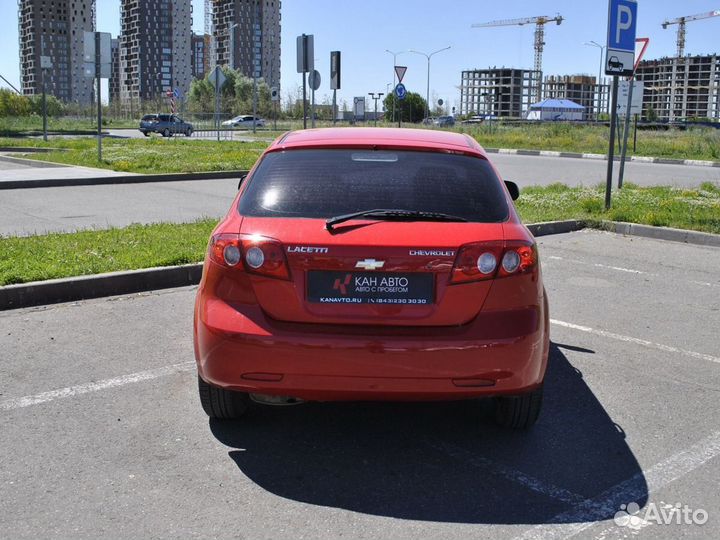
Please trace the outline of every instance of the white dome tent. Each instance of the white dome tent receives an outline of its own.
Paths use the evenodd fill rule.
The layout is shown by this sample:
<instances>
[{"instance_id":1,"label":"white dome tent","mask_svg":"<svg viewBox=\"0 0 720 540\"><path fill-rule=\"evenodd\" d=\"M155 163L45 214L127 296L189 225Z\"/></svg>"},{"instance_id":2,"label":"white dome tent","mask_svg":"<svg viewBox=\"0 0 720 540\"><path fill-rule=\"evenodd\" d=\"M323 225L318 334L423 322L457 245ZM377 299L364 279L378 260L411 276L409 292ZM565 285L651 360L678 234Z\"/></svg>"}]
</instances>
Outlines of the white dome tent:
<instances>
[{"instance_id":1,"label":"white dome tent","mask_svg":"<svg viewBox=\"0 0 720 540\"><path fill-rule=\"evenodd\" d=\"M585 107L566 99L546 99L530 106L526 116L527 120L558 121L581 121L583 118Z\"/></svg>"}]
</instances>

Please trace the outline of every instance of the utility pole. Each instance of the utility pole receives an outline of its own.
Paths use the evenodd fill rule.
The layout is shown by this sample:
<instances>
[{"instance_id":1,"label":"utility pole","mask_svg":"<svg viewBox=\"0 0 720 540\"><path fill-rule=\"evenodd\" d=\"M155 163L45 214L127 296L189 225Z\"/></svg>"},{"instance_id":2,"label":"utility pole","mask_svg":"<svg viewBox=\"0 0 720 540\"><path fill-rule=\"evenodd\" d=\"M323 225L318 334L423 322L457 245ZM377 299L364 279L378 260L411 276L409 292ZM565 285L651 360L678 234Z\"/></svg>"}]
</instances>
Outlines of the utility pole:
<instances>
[{"instance_id":1,"label":"utility pole","mask_svg":"<svg viewBox=\"0 0 720 540\"><path fill-rule=\"evenodd\" d=\"M47 143L47 112L46 89L44 57L44 37L45 36L41 35L41 73L42 95L42 103L43 125L43 140Z\"/></svg>"},{"instance_id":2,"label":"utility pole","mask_svg":"<svg viewBox=\"0 0 720 540\"><path fill-rule=\"evenodd\" d=\"M258 7L257 0L254 0L253 5L253 81L253 133L256 133L258 96L257 89L257 82L258 72L260 65L257 59L258 51L259 47L257 45L258 32L257 23L257 11Z\"/></svg>"},{"instance_id":3,"label":"utility pole","mask_svg":"<svg viewBox=\"0 0 720 540\"><path fill-rule=\"evenodd\" d=\"M98 157L98 162L102 161L102 116L101 93L101 36L100 32L95 32L95 69L97 92L96 96L97 106L97 135Z\"/></svg>"},{"instance_id":4,"label":"utility pole","mask_svg":"<svg viewBox=\"0 0 720 540\"><path fill-rule=\"evenodd\" d=\"M605 210L609 210L611 206L611 201L612 179L614 159L615 133L615 126L617 118L618 78L615 74L612 79L611 113L610 126L610 136L607 169L605 197Z\"/></svg>"},{"instance_id":5,"label":"utility pole","mask_svg":"<svg viewBox=\"0 0 720 540\"><path fill-rule=\"evenodd\" d=\"M402 51L394 52L387 49L385 51L393 56L393 91L397 84L396 79L397 81L397 74L395 68L397 64L396 58L400 54L404 53L409 51ZM394 120L396 107L395 100L393 100L392 116Z\"/></svg>"}]
</instances>

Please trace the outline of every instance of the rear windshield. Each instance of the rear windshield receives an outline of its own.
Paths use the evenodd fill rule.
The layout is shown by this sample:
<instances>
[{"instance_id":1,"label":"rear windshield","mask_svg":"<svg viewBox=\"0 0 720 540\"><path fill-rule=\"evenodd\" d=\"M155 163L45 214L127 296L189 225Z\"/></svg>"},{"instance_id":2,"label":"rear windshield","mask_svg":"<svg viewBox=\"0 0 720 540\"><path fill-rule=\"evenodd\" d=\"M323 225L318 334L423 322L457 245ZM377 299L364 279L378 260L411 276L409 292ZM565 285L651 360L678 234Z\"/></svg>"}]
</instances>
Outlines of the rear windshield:
<instances>
[{"instance_id":1,"label":"rear windshield","mask_svg":"<svg viewBox=\"0 0 720 540\"><path fill-rule=\"evenodd\" d=\"M239 203L239 211L242 215L261 217L282 217L327 218L348 213L373 209L397 209L447 213L475 222L499 222L508 219L508 207L500 181L488 162L481 158L452 154L406 151L377 151L354 149L314 149L273 152L266 155L254 173Z\"/></svg>"},{"instance_id":2,"label":"rear windshield","mask_svg":"<svg viewBox=\"0 0 720 540\"><path fill-rule=\"evenodd\" d=\"M143 122L144 121L151 121L156 119L156 115L146 115L142 117Z\"/></svg>"}]
</instances>

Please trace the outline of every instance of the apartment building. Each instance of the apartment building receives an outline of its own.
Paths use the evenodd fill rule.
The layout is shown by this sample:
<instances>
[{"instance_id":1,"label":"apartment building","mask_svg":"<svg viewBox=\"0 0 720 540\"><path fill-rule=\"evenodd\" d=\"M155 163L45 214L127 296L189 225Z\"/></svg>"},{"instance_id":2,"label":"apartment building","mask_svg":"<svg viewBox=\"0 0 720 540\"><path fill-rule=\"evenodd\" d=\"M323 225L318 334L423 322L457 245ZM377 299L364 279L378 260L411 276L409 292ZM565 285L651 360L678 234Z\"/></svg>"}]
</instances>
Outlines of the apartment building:
<instances>
[{"instance_id":1,"label":"apartment building","mask_svg":"<svg viewBox=\"0 0 720 540\"><path fill-rule=\"evenodd\" d=\"M191 69L193 78L199 79L203 79L210 70L209 50L207 46L209 36L193 34L192 38L191 55Z\"/></svg>"},{"instance_id":2,"label":"apartment building","mask_svg":"<svg viewBox=\"0 0 720 540\"><path fill-rule=\"evenodd\" d=\"M461 88L460 114L493 115L499 117L510 117L521 118L528 109L535 94L540 72L532 70L509 68L499 68L495 68L467 70L462 72Z\"/></svg>"},{"instance_id":3,"label":"apartment building","mask_svg":"<svg viewBox=\"0 0 720 540\"><path fill-rule=\"evenodd\" d=\"M191 56L192 34L192 7L191 0L120 0L121 13L119 93L122 104L132 106L142 100L161 99L167 92L177 88L184 94L188 92L192 76Z\"/></svg>"},{"instance_id":4,"label":"apartment building","mask_svg":"<svg viewBox=\"0 0 720 540\"><path fill-rule=\"evenodd\" d=\"M20 81L23 94L32 95L41 93L43 73L47 92L65 102L83 105L90 104L93 98L93 80L84 76L84 32L95 30L95 0L18 0L18 15L20 66ZM40 60L41 55L49 57L51 64L51 68L41 69Z\"/></svg>"},{"instance_id":5,"label":"apartment building","mask_svg":"<svg viewBox=\"0 0 720 540\"><path fill-rule=\"evenodd\" d=\"M110 103L115 103L119 101L120 97L119 89L120 87L120 56L119 39L111 39L111 76L108 85L108 98Z\"/></svg>"},{"instance_id":6,"label":"apartment building","mask_svg":"<svg viewBox=\"0 0 720 540\"><path fill-rule=\"evenodd\" d=\"M607 114L609 107L608 103L609 85L597 84L596 77L584 75L554 75L545 77L543 84L543 98L548 99L566 99L584 107L583 120L592 120L597 118L598 114Z\"/></svg>"},{"instance_id":7,"label":"apartment building","mask_svg":"<svg viewBox=\"0 0 720 540\"><path fill-rule=\"evenodd\" d=\"M663 121L674 121L687 118L703 118L720 119L720 56L713 54L678 57L666 57L654 60L644 60L639 63L635 77L644 83L643 108L643 118L651 117Z\"/></svg>"},{"instance_id":8,"label":"apartment building","mask_svg":"<svg viewBox=\"0 0 720 540\"><path fill-rule=\"evenodd\" d=\"M211 17L212 53L214 57L211 60L213 64L230 66L241 71L245 76L262 78L272 86L278 86L280 81L280 54L281 0L206 0L206 17Z\"/></svg>"}]
</instances>

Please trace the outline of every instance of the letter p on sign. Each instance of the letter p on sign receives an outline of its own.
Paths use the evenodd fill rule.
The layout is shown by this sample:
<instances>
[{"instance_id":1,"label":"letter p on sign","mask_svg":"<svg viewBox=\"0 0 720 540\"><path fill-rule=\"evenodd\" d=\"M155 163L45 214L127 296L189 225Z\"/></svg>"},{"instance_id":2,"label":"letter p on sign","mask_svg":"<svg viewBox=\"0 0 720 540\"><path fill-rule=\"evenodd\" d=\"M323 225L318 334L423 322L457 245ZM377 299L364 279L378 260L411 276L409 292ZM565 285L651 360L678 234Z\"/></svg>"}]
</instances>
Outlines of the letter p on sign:
<instances>
[{"instance_id":1,"label":"letter p on sign","mask_svg":"<svg viewBox=\"0 0 720 540\"><path fill-rule=\"evenodd\" d=\"M617 10L616 33L615 40L617 44L622 42L621 38L622 32L630 29L633 25L633 14L631 9L626 5L619 5Z\"/></svg>"}]
</instances>

